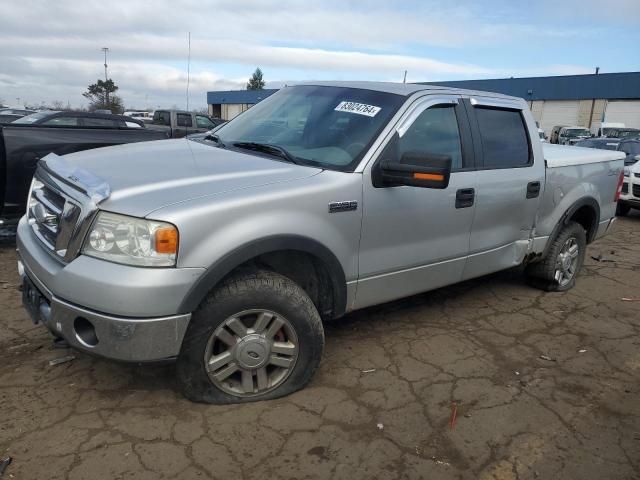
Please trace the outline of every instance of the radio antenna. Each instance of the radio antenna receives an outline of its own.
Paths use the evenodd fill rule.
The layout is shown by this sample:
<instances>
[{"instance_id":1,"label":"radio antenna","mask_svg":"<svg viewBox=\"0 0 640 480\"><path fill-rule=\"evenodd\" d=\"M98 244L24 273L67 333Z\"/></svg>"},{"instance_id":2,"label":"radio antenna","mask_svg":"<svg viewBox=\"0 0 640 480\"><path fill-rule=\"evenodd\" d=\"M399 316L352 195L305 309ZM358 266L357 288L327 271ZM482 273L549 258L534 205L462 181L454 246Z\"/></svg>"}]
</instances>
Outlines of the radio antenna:
<instances>
[{"instance_id":1,"label":"radio antenna","mask_svg":"<svg viewBox=\"0 0 640 480\"><path fill-rule=\"evenodd\" d=\"M191 48L190 35L190 31L188 34L188 54L187 75L187 79L186 100L186 110L189 111L189 96L190 74L190 58Z\"/></svg>"}]
</instances>

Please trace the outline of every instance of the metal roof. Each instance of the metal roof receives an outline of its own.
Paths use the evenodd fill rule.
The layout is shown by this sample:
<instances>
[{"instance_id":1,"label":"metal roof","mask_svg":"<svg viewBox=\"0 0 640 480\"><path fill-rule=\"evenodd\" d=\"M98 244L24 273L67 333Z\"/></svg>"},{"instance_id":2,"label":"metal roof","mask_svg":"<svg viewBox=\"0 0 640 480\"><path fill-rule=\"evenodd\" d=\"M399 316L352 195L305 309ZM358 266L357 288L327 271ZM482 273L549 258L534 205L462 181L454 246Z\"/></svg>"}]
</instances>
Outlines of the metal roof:
<instances>
[{"instance_id":1,"label":"metal roof","mask_svg":"<svg viewBox=\"0 0 640 480\"><path fill-rule=\"evenodd\" d=\"M523 98L527 100L570 100L593 99L640 99L640 72L615 73L540 77L493 79L432 82L423 82L424 85L436 85L450 87L494 92Z\"/></svg>"},{"instance_id":2,"label":"metal roof","mask_svg":"<svg viewBox=\"0 0 640 480\"><path fill-rule=\"evenodd\" d=\"M220 91L213 91L207 92L207 104L255 104L266 98L279 90L277 89L264 89L260 90L242 90Z\"/></svg>"}]
</instances>

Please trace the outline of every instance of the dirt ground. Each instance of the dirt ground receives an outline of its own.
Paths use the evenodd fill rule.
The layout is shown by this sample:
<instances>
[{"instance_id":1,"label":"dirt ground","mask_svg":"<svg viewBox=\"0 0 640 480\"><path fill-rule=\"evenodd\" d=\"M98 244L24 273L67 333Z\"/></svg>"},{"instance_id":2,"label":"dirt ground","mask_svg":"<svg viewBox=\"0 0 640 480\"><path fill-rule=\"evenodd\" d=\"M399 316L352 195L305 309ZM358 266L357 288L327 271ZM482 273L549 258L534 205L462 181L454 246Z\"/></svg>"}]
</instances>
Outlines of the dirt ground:
<instances>
[{"instance_id":1,"label":"dirt ground","mask_svg":"<svg viewBox=\"0 0 640 480\"><path fill-rule=\"evenodd\" d=\"M0 458L14 457L3 478L24 479L298 479L456 479L640 479L640 300L640 289L640 211L618 222L614 233L589 247L586 264L576 288L564 294L545 293L526 287L519 272L507 272L352 314L326 328L326 350L321 367L310 387L285 399L237 406L211 406L189 403L175 389L172 366L134 366L118 364L77 353L74 361L49 367L49 360L71 353L53 348L44 327L32 325L20 304L14 247L0 247ZM453 426L451 420L454 403L457 410Z\"/></svg>"}]
</instances>

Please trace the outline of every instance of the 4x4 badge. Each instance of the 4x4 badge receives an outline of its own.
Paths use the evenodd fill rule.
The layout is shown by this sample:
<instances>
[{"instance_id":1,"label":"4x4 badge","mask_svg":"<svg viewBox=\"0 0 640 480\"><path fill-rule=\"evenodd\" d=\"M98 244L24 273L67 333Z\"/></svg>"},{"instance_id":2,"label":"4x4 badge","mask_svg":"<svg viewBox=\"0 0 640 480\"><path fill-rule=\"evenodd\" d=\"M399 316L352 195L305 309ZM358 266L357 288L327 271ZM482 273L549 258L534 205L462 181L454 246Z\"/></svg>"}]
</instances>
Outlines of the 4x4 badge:
<instances>
[{"instance_id":1,"label":"4x4 badge","mask_svg":"<svg viewBox=\"0 0 640 480\"><path fill-rule=\"evenodd\" d=\"M333 202L329 203L328 209L329 213L335 213L340 212L353 211L357 210L358 202L356 201L342 201L340 202Z\"/></svg>"}]
</instances>

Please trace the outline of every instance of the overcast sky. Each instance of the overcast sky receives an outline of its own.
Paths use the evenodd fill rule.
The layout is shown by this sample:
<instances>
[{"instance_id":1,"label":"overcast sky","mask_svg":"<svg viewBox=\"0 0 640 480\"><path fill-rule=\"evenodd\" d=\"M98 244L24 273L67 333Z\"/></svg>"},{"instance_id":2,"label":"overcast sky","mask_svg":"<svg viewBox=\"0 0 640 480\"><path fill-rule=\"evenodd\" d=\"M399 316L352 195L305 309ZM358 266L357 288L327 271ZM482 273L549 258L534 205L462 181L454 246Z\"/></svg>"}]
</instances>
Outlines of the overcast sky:
<instances>
[{"instance_id":1,"label":"overcast sky","mask_svg":"<svg viewBox=\"0 0 640 480\"><path fill-rule=\"evenodd\" d=\"M187 36L191 31L191 77L190 106L197 108L206 106L206 90L241 89L256 66L260 66L270 87L303 80L367 80L402 81L404 69L408 70L407 81L419 81L589 73L598 65L602 72L640 71L640 0L522 0L442 1L420 0L386 1L202 0L98 0L4 0L0 12L0 99L9 104L61 101L77 106L84 104L82 92L104 74L101 47L109 47L109 76L121 87L119 92L128 108L186 106Z\"/></svg>"}]
</instances>

